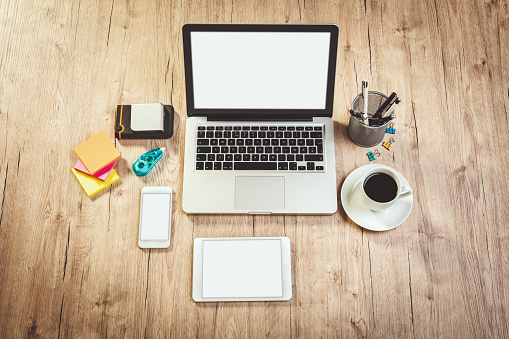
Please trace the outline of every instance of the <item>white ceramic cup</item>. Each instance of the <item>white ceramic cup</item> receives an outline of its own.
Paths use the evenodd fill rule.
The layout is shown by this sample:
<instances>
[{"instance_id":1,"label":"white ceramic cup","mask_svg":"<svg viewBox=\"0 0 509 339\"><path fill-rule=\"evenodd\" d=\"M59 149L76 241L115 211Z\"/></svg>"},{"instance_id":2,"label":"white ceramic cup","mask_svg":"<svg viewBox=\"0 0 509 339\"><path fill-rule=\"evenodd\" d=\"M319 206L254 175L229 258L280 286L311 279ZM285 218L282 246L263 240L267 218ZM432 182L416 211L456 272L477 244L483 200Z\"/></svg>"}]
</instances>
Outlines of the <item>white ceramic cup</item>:
<instances>
[{"instance_id":1,"label":"white ceramic cup","mask_svg":"<svg viewBox=\"0 0 509 339\"><path fill-rule=\"evenodd\" d=\"M362 200L367 207L372 210L377 211L381 211L387 209L395 203L397 199L408 196L413 194L413 189L408 186L402 186L401 181L399 178L398 174L389 168L385 167L375 167L367 172L354 186L354 190L358 185L362 186L359 188L362 196ZM396 195L394 199L388 202L379 202L375 201L368 197L364 189L364 184L367 178L374 173L383 173L388 175L393 178L397 185L397 191Z\"/></svg>"}]
</instances>

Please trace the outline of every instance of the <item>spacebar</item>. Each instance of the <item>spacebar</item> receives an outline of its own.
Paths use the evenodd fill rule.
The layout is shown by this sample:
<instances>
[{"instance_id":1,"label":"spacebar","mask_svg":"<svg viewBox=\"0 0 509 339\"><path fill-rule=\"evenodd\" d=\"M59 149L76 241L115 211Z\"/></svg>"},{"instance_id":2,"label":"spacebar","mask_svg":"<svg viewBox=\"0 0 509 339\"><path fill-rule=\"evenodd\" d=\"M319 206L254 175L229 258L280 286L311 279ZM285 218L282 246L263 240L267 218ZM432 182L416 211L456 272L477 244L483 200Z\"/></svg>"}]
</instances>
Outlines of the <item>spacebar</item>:
<instances>
[{"instance_id":1,"label":"spacebar","mask_svg":"<svg viewBox=\"0 0 509 339\"><path fill-rule=\"evenodd\" d=\"M234 165L234 170L277 170L277 163L275 162L235 162Z\"/></svg>"}]
</instances>

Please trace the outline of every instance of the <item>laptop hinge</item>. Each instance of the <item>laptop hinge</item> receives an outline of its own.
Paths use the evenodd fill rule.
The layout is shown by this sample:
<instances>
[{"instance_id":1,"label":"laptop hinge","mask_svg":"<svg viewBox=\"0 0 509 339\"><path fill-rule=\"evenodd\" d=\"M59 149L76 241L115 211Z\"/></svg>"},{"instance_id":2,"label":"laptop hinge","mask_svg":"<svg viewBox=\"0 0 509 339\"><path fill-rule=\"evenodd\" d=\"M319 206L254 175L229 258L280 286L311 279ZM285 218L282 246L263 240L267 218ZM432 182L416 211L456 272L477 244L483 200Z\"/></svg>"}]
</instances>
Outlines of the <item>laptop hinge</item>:
<instances>
[{"instance_id":1,"label":"laptop hinge","mask_svg":"<svg viewBox=\"0 0 509 339\"><path fill-rule=\"evenodd\" d=\"M283 118L280 116L262 116L252 117L248 116L244 117L236 116L235 117L229 116L209 116L206 121L231 121L254 122L269 122L273 121L294 122L312 122L314 118L310 117L287 117Z\"/></svg>"}]
</instances>

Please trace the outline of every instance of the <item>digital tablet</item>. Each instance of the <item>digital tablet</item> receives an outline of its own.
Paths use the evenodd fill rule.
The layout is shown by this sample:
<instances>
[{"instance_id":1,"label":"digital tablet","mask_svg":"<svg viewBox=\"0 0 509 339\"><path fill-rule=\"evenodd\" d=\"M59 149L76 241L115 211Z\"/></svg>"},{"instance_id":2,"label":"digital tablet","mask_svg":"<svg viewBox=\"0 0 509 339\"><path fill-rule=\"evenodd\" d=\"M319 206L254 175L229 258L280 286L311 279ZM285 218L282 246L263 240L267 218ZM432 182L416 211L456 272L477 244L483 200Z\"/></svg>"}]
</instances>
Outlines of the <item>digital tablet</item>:
<instances>
[{"instance_id":1,"label":"digital tablet","mask_svg":"<svg viewBox=\"0 0 509 339\"><path fill-rule=\"evenodd\" d=\"M292 299L291 261L290 241L288 237L239 237L235 238L195 238L194 243L193 266L193 288L192 295L195 302L239 301L286 301Z\"/></svg>"}]
</instances>

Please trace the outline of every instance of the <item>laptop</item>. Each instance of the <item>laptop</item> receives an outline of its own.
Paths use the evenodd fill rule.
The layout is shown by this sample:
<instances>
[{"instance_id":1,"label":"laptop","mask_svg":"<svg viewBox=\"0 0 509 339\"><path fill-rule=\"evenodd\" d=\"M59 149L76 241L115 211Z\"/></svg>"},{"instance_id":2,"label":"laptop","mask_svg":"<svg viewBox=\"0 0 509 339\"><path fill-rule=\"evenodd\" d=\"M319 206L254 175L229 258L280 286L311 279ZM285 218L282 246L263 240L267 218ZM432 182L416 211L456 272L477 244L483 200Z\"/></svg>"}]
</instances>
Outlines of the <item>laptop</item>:
<instances>
[{"instance_id":1,"label":"laptop","mask_svg":"<svg viewBox=\"0 0 509 339\"><path fill-rule=\"evenodd\" d=\"M332 119L338 33L337 25L249 24L185 24L183 32L187 114L185 145L183 194L183 209L186 213L267 214L331 214L337 211L337 197L333 123Z\"/></svg>"}]
</instances>

